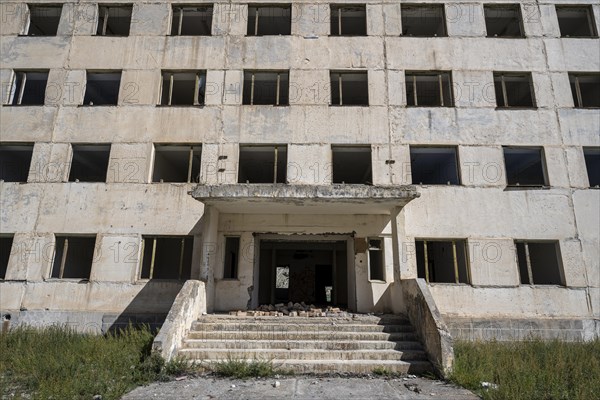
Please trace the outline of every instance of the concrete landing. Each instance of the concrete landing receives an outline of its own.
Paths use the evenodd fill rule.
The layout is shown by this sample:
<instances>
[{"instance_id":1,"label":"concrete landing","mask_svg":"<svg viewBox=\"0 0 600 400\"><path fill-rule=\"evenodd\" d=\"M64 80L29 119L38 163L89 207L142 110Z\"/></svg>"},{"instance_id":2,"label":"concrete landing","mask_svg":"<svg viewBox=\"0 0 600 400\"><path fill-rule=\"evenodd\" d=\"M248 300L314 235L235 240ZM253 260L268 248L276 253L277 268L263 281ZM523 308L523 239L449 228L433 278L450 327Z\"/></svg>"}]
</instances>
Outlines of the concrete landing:
<instances>
[{"instance_id":1,"label":"concrete landing","mask_svg":"<svg viewBox=\"0 0 600 400\"><path fill-rule=\"evenodd\" d=\"M330 400L349 399L378 399L382 400L415 399L475 400L480 398L467 390L444 382L422 378L400 378L394 379L368 378L318 378L308 376L278 379L265 379L235 380L203 377L173 382L161 383L154 383L148 386L137 388L122 398L126 400L165 399L169 400L206 399L247 399L252 400L275 399L326 399ZM420 393L409 390L405 385L417 388ZM273 387L276 381L280 382L279 387Z\"/></svg>"}]
</instances>

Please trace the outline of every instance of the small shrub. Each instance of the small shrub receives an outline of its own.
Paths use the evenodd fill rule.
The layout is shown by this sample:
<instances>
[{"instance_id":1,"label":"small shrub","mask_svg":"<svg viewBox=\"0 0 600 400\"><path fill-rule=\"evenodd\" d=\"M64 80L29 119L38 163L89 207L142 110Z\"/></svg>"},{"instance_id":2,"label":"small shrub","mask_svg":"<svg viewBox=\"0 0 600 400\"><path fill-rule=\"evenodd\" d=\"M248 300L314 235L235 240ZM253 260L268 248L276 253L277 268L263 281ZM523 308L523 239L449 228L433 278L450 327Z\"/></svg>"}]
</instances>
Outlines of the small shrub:
<instances>
[{"instance_id":1,"label":"small shrub","mask_svg":"<svg viewBox=\"0 0 600 400\"><path fill-rule=\"evenodd\" d=\"M378 376L389 377L394 375L394 373L386 368L384 367L377 367L373 369L373 374Z\"/></svg>"},{"instance_id":2,"label":"small shrub","mask_svg":"<svg viewBox=\"0 0 600 400\"><path fill-rule=\"evenodd\" d=\"M272 361L258 360L245 360L229 359L224 361L216 362L212 364L212 370L216 375L241 379L253 377L270 377L276 375L276 374L285 375L291 374L291 372L274 367Z\"/></svg>"}]
</instances>

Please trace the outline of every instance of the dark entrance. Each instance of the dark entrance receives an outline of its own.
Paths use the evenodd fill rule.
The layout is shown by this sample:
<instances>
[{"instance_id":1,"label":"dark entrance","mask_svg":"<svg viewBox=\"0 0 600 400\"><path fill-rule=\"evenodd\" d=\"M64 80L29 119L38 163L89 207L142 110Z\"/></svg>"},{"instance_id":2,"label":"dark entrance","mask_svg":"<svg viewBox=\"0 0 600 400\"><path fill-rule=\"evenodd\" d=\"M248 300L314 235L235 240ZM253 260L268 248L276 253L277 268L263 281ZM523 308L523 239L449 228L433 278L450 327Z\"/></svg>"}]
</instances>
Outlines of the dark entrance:
<instances>
[{"instance_id":1,"label":"dark entrance","mask_svg":"<svg viewBox=\"0 0 600 400\"><path fill-rule=\"evenodd\" d=\"M294 302L303 302L320 306L334 305L346 308L348 301L347 254L345 241L295 241L261 240L260 244L259 287L259 304L270 304Z\"/></svg>"}]
</instances>

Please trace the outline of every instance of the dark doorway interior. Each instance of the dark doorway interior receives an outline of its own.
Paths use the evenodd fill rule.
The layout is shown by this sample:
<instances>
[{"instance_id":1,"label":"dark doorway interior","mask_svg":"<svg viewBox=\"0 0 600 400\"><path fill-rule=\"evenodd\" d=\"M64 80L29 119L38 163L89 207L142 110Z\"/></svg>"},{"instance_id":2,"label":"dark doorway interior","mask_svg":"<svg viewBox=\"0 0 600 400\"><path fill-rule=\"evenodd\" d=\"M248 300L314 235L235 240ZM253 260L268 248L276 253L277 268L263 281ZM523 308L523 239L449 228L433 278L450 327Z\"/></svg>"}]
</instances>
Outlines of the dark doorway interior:
<instances>
[{"instance_id":1,"label":"dark doorway interior","mask_svg":"<svg viewBox=\"0 0 600 400\"><path fill-rule=\"evenodd\" d=\"M346 241L292 241L262 240L260 245L259 272L259 304L267 304L286 303L290 302L312 304L319 306L335 305L341 307L347 307L348 290Z\"/></svg>"}]
</instances>

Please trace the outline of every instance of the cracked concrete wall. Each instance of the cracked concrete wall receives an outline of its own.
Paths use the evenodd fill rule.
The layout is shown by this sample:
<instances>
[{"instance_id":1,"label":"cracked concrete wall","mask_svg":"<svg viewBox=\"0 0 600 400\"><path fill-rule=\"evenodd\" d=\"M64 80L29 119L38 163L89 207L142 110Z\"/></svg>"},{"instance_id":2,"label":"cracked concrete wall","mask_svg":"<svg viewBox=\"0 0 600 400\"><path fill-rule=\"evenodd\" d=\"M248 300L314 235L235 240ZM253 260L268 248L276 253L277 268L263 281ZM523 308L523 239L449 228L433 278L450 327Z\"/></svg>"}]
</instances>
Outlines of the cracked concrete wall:
<instances>
[{"instance_id":1,"label":"cracked concrete wall","mask_svg":"<svg viewBox=\"0 0 600 400\"><path fill-rule=\"evenodd\" d=\"M411 184L409 145L457 145L461 187L420 187L421 197L408 205L397 219L401 254L398 270L401 278L416 278L415 256L410 247L415 238L466 238L472 252L470 265L473 285L431 285L431 291L443 314L487 317L497 315L558 315L565 318L600 317L599 191L590 189L581 146L600 146L600 116L598 110L574 109L567 72L600 71L599 39L561 39L553 1L520 2L526 39L486 39L481 1L445 1L448 37L429 38L401 37L401 5L394 1L366 1L368 18L367 37L329 37L329 1L309 1L293 4L292 36L245 37L247 6L240 2L215 2L211 37L170 37L171 10L168 1L134 1L130 37L96 37L97 4L89 0L65 2L57 37L23 37L28 12L25 2L10 1L0 4L0 81L5 102L14 70L37 68L50 70L45 107L0 107L0 137L2 142L35 143L28 184L0 183L2 233L13 233L19 250L52 242L54 233L97 234L101 249L132 241L139 245L142 234L197 234L204 207L187 194L192 184L150 184L153 162L153 143L202 143L202 184L237 183L238 144L288 144L288 163L299 168L290 184L327 184L331 161L330 144L371 144L374 184ZM245 244L256 227L282 232L353 232L366 236L391 232L382 218L361 216L244 216L221 216L219 233L242 232ZM520 287L512 239L551 240L559 241L567 287ZM543 146L550 189L538 191L507 191L502 149L504 145ZM454 108L406 108L404 72L413 70L452 70ZM243 69L285 69L290 71L290 107L242 106ZM35 253L11 258L6 280L28 280L35 284L1 282L2 309L21 306L13 300L41 296L44 283L60 289L62 282L44 282L49 268ZM207 71L205 107L158 107L161 69L198 69ZM72 143L112 143L107 184L67 183ZM531 71L537 108L529 110L496 110L492 71ZM368 71L370 107L330 107L329 70L352 69ZM123 70L118 107L82 107L87 70ZM137 291L136 262L113 262L105 250L92 268L92 281L110 281L114 290ZM241 282L216 282L217 307L246 306L252 264L244 264ZM367 309L373 303L391 306L392 298L381 284L369 284L362 271L356 276L358 301ZM57 292L50 301L56 309L79 309L78 300L91 309L99 298L67 297ZM600 6L592 0L583 0L593 7L596 26L600 26ZM116 296L113 308L118 310L126 300Z\"/></svg>"}]
</instances>

